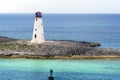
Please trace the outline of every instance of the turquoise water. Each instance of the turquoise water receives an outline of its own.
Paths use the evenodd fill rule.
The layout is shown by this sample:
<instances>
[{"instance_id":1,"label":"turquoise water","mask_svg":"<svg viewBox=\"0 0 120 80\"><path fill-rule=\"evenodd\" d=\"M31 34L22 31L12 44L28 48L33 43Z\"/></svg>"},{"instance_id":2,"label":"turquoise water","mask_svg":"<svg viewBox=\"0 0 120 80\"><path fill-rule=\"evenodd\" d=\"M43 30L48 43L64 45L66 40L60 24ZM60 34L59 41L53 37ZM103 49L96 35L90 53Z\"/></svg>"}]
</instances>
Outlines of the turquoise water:
<instances>
[{"instance_id":1,"label":"turquoise water","mask_svg":"<svg viewBox=\"0 0 120 80\"><path fill-rule=\"evenodd\" d=\"M54 74L55 80L119 80L120 76L120 60L41 60L23 59L1 59L0 62L0 80L48 80L49 72L50 69L52 69L54 70Z\"/></svg>"}]
</instances>

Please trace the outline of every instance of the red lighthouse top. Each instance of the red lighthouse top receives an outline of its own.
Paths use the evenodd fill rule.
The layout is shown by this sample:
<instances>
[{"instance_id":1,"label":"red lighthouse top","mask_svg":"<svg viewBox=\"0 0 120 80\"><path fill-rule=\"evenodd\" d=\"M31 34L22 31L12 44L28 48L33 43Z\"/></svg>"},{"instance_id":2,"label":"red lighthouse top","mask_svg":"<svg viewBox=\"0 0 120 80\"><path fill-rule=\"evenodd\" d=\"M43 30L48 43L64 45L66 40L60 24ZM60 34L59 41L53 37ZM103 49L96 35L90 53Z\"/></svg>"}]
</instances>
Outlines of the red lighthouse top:
<instances>
[{"instance_id":1,"label":"red lighthouse top","mask_svg":"<svg viewBox=\"0 0 120 80\"><path fill-rule=\"evenodd\" d=\"M36 12L35 15L35 17L40 17L38 18L42 17L42 13L40 12Z\"/></svg>"}]
</instances>

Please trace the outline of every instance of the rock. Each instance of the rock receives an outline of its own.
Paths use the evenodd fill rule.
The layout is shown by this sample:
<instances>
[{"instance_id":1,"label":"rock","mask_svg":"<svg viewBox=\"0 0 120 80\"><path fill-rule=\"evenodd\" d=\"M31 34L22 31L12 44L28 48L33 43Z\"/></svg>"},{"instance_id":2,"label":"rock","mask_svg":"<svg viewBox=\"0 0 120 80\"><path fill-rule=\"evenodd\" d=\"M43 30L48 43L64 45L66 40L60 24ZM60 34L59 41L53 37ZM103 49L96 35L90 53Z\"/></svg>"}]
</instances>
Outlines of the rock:
<instances>
[{"instance_id":1,"label":"rock","mask_svg":"<svg viewBox=\"0 0 120 80\"><path fill-rule=\"evenodd\" d=\"M89 45L92 47L101 46L101 44L99 43L94 43L90 42Z\"/></svg>"},{"instance_id":2,"label":"rock","mask_svg":"<svg viewBox=\"0 0 120 80\"><path fill-rule=\"evenodd\" d=\"M31 44L30 41L24 40L13 39L4 37L1 37L0 40L0 55L5 56L21 55L22 56L48 56L46 57L53 56L72 56L76 55L89 56L94 56L109 55L113 55L120 56L120 49L106 49L97 47L97 46L101 46L99 45L101 44L92 42L78 41L65 40L61 40L45 41L44 43L38 44Z\"/></svg>"}]
</instances>

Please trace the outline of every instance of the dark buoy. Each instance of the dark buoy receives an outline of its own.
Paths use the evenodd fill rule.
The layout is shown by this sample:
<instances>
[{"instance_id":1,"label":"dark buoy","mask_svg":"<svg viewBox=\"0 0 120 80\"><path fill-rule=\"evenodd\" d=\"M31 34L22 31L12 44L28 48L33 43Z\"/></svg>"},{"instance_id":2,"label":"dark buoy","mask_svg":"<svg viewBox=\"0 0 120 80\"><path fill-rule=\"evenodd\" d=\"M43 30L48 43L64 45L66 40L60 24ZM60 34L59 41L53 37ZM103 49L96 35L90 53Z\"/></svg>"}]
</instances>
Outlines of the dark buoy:
<instances>
[{"instance_id":1,"label":"dark buoy","mask_svg":"<svg viewBox=\"0 0 120 80\"><path fill-rule=\"evenodd\" d=\"M50 73L50 77L49 75L48 80L54 80L53 74L53 70L51 68Z\"/></svg>"}]
</instances>

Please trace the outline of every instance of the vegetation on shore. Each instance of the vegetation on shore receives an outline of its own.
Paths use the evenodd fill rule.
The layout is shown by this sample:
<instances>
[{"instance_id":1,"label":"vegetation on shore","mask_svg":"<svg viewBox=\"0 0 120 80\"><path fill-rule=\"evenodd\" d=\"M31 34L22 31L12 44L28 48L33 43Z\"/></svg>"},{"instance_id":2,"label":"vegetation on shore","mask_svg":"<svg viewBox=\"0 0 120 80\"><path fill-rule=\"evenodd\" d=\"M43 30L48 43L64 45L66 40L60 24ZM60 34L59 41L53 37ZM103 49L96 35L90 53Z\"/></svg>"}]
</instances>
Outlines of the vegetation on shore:
<instances>
[{"instance_id":1,"label":"vegetation on shore","mask_svg":"<svg viewBox=\"0 0 120 80\"><path fill-rule=\"evenodd\" d=\"M24 58L41 59L120 59L120 50L118 49L110 49L96 48L96 46L100 46L100 44L98 43L89 42L79 41L67 41L63 40L57 41L47 41L43 43L39 44L31 44L29 41L25 40L20 40L14 39L3 37L1 38L0 39L0 58Z\"/></svg>"},{"instance_id":2,"label":"vegetation on shore","mask_svg":"<svg viewBox=\"0 0 120 80\"><path fill-rule=\"evenodd\" d=\"M5 59L3 58L12 59L20 58L29 59L69 59L76 60L83 59L81 60L87 59L91 59L89 60L94 59L107 59L105 60L114 59L120 59L120 56L108 56L110 55L106 56L108 55L104 56L82 56L78 55L70 56L39 56L25 55L16 55L6 56L2 55L1 57L0 55L0 59Z\"/></svg>"}]
</instances>

